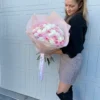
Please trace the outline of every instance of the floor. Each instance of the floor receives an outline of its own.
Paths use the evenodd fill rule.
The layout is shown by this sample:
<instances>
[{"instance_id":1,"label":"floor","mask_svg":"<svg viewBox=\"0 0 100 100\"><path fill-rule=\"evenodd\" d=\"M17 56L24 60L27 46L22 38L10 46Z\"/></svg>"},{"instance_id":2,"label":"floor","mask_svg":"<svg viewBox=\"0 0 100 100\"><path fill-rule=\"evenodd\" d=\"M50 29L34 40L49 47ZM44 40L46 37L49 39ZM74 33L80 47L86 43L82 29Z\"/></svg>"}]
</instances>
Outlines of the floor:
<instances>
[{"instance_id":1,"label":"floor","mask_svg":"<svg viewBox=\"0 0 100 100\"><path fill-rule=\"evenodd\" d=\"M0 94L0 100L18 100L20 99L15 99L8 96L7 96ZM22 100L36 100L38 99L34 99L30 97L26 96L27 97Z\"/></svg>"},{"instance_id":2,"label":"floor","mask_svg":"<svg viewBox=\"0 0 100 100\"><path fill-rule=\"evenodd\" d=\"M0 100L17 100L10 97L0 94Z\"/></svg>"}]
</instances>

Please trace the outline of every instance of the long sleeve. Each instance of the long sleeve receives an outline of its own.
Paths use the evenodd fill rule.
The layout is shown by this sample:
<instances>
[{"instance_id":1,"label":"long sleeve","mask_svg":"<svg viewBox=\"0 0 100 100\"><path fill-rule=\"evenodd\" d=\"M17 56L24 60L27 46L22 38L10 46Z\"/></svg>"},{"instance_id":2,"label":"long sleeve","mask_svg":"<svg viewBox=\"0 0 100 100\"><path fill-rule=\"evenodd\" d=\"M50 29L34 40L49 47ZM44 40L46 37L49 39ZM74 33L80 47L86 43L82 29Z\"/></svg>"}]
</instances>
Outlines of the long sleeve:
<instances>
[{"instance_id":1,"label":"long sleeve","mask_svg":"<svg viewBox=\"0 0 100 100\"><path fill-rule=\"evenodd\" d=\"M66 47L60 48L64 54L68 54L70 58L72 58L76 56L78 52L79 54L83 49L83 45L85 37L86 29L87 29L85 20L84 20L80 14L79 14L75 16L70 20L69 24L71 25L70 31L68 32L70 32L70 36L69 43Z\"/></svg>"}]
</instances>

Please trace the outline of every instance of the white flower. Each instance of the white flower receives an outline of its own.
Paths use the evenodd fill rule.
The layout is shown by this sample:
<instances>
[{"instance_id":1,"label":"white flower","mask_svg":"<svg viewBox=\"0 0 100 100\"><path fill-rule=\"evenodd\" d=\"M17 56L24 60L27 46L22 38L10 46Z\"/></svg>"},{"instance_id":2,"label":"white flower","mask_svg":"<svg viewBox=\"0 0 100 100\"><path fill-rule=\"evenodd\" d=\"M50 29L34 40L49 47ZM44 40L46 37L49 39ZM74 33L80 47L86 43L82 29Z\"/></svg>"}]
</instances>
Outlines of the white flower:
<instances>
[{"instance_id":1,"label":"white flower","mask_svg":"<svg viewBox=\"0 0 100 100\"><path fill-rule=\"evenodd\" d=\"M52 44L56 44L55 43L53 39L51 39L48 41Z\"/></svg>"},{"instance_id":2,"label":"white flower","mask_svg":"<svg viewBox=\"0 0 100 100\"><path fill-rule=\"evenodd\" d=\"M51 27L49 25L45 27L47 30L51 29Z\"/></svg>"},{"instance_id":3,"label":"white flower","mask_svg":"<svg viewBox=\"0 0 100 100\"><path fill-rule=\"evenodd\" d=\"M38 33L42 33L42 30L40 29L37 30Z\"/></svg>"},{"instance_id":4,"label":"white flower","mask_svg":"<svg viewBox=\"0 0 100 100\"><path fill-rule=\"evenodd\" d=\"M39 37L38 40L42 41L46 41L45 40L43 37Z\"/></svg>"},{"instance_id":5,"label":"white flower","mask_svg":"<svg viewBox=\"0 0 100 100\"><path fill-rule=\"evenodd\" d=\"M56 34L57 32L55 30L51 30L51 33Z\"/></svg>"},{"instance_id":6,"label":"white flower","mask_svg":"<svg viewBox=\"0 0 100 100\"><path fill-rule=\"evenodd\" d=\"M53 36L54 34L55 33L51 32L47 35L49 36Z\"/></svg>"},{"instance_id":7,"label":"white flower","mask_svg":"<svg viewBox=\"0 0 100 100\"><path fill-rule=\"evenodd\" d=\"M42 32L46 32L47 30L45 27L42 31Z\"/></svg>"},{"instance_id":8,"label":"white flower","mask_svg":"<svg viewBox=\"0 0 100 100\"><path fill-rule=\"evenodd\" d=\"M60 41L64 40L64 37L60 37L59 36L58 41Z\"/></svg>"},{"instance_id":9,"label":"white flower","mask_svg":"<svg viewBox=\"0 0 100 100\"><path fill-rule=\"evenodd\" d=\"M54 25L56 24L45 24L42 26L48 30L56 26Z\"/></svg>"},{"instance_id":10,"label":"white flower","mask_svg":"<svg viewBox=\"0 0 100 100\"><path fill-rule=\"evenodd\" d=\"M40 33L34 33L34 35L36 38L39 34Z\"/></svg>"}]
</instances>

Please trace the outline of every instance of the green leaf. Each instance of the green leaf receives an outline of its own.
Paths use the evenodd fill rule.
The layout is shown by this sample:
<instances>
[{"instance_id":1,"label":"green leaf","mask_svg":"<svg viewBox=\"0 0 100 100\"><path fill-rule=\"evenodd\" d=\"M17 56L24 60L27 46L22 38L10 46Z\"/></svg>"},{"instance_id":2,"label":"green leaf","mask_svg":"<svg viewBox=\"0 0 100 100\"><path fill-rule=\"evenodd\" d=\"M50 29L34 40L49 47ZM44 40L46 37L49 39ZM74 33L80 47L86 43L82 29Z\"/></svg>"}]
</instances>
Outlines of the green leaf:
<instances>
[{"instance_id":1,"label":"green leaf","mask_svg":"<svg viewBox=\"0 0 100 100\"><path fill-rule=\"evenodd\" d=\"M51 60L54 62L55 62L52 56L50 59Z\"/></svg>"},{"instance_id":2,"label":"green leaf","mask_svg":"<svg viewBox=\"0 0 100 100\"><path fill-rule=\"evenodd\" d=\"M50 65L50 60L47 58L48 65Z\"/></svg>"},{"instance_id":3,"label":"green leaf","mask_svg":"<svg viewBox=\"0 0 100 100\"><path fill-rule=\"evenodd\" d=\"M38 61L40 58L40 54L37 58Z\"/></svg>"},{"instance_id":4,"label":"green leaf","mask_svg":"<svg viewBox=\"0 0 100 100\"><path fill-rule=\"evenodd\" d=\"M36 53L36 55L40 54L38 53L40 52Z\"/></svg>"}]
</instances>

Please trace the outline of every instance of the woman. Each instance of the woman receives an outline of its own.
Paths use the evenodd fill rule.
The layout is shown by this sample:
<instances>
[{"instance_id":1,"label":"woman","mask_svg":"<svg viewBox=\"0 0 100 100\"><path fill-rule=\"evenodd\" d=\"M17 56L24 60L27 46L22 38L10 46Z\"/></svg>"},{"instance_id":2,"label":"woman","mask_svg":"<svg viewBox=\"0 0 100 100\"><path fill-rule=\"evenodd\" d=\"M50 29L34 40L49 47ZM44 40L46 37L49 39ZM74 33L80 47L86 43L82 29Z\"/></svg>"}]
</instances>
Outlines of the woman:
<instances>
[{"instance_id":1,"label":"woman","mask_svg":"<svg viewBox=\"0 0 100 100\"><path fill-rule=\"evenodd\" d=\"M70 32L70 36L69 43L66 47L60 48L60 49L55 51L49 54L60 54L61 56L60 62L59 75L60 83L59 81L58 91L56 93L58 97L62 100L72 100L73 96L72 86L74 83L79 72L80 72L82 57L81 53L84 48L83 45L85 40L85 36L87 29L86 14L87 16L86 0L65 0L65 10L66 14L65 21L71 25L70 31L68 32Z\"/></svg>"}]
</instances>

